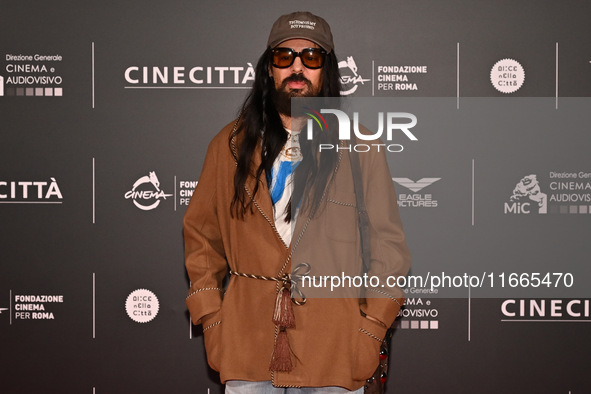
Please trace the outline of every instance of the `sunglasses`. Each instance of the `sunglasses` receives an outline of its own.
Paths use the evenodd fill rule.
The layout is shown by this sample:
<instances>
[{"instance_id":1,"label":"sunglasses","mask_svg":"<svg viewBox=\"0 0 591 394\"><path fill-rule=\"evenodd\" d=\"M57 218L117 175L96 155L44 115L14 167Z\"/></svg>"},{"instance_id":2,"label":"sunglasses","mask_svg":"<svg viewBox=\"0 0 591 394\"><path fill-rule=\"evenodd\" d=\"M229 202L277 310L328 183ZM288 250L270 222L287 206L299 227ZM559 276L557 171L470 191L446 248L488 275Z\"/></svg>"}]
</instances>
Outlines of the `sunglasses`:
<instances>
[{"instance_id":1,"label":"sunglasses","mask_svg":"<svg viewBox=\"0 0 591 394\"><path fill-rule=\"evenodd\" d=\"M327 52L320 48L306 48L299 52L295 52L293 49L284 47L280 47L272 49L273 57L273 66L277 68L286 68L291 66L294 62L296 57L300 57L301 60L304 66L309 69L318 69L323 67L324 62Z\"/></svg>"}]
</instances>

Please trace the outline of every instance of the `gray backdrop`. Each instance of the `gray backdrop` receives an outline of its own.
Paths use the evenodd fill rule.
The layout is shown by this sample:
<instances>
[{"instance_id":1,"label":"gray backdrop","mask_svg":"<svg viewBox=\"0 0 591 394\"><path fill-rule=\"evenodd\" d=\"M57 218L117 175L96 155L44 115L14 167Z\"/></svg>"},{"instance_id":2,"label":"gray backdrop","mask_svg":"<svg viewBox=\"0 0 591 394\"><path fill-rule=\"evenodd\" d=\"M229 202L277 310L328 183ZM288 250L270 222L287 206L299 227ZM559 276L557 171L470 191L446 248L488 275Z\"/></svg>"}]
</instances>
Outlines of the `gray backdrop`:
<instances>
[{"instance_id":1,"label":"gray backdrop","mask_svg":"<svg viewBox=\"0 0 591 394\"><path fill-rule=\"evenodd\" d=\"M591 81L591 33L588 2L463 0L247 2L229 1L32 1L0 0L0 224L0 283L1 393L222 393L217 374L207 368L200 327L191 328L184 302L188 285L183 263L182 218L211 138L234 117L251 84L249 69L263 52L270 26L277 16L296 10L309 10L326 18L332 27L341 68L350 97L439 98L433 112L419 116L418 141L389 156L392 174L400 198L408 203L400 208L417 275L432 270L499 275L542 273L573 273L575 287L532 288L523 283L492 291L463 287L443 298L412 292L394 334L388 393L589 393L589 294L585 292L590 248L588 238L591 215L588 116ZM493 64L511 58L525 73L524 83L512 93L500 93L490 80ZM528 195L511 198L522 178L533 176L548 200L544 214Z\"/></svg>"}]
</instances>

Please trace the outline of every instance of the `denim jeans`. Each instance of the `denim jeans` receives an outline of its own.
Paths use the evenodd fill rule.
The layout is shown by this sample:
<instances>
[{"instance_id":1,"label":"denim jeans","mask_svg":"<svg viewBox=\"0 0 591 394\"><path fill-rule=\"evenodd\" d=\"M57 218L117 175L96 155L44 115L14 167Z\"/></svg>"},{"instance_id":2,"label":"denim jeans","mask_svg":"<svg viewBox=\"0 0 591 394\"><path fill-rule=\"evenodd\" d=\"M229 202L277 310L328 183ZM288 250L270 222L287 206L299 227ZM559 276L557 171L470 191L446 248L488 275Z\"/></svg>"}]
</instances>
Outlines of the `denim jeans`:
<instances>
[{"instance_id":1,"label":"denim jeans","mask_svg":"<svg viewBox=\"0 0 591 394\"><path fill-rule=\"evenodd\" d=\"M228 394L363 394L364 389L362 386L359 390L351 391L341 387L335 387L303 388L290 388L274 387L270 381L255 382L235 380L226 381L226 386L225 393Z\"/></svg>"}]
</instances>

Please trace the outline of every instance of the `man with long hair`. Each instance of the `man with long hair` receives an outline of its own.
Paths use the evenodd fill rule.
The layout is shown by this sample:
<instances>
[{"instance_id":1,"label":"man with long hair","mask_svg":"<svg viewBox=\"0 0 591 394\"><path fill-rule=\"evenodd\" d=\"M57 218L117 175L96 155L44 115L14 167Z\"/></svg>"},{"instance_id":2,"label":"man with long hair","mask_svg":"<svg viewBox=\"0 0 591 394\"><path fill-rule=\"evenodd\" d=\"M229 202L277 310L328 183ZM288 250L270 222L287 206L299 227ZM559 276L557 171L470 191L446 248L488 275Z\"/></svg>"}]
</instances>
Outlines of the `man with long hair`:
<instances>
[{"instance_id":1,"label":"man with long hair","mask_svg":"<svg viewBox=\"0 0 591 394\"><path fill-rule=\"evenodd\" d=\"M184 218L186 268L191 282L187 303L194 324L202 324L209 366L219 372L227 393L361 393L365 382L377 367L380 344L404 300L401 291L381 291L382 297L307 297L299 279L306 275L320 275L336 268L343 274L363 274L354 188L348 156L339 150L317 152L318 143L299 137L306 120L291 113L291 99L301 97L340 97L340 80L331 29L325 20L308 12L296 12L280 17L273 25L266 49L256 65L254 85L237 119L226 126L212 141L208 149L200 179ZM393 187L386 161L383 155L366 154L360 159L371 227L371 266L368 271L381 277L406 274L410 261L401 226ZM336 134L325 133L319 139L339 144Z\"/></svg>"}]
</instances>

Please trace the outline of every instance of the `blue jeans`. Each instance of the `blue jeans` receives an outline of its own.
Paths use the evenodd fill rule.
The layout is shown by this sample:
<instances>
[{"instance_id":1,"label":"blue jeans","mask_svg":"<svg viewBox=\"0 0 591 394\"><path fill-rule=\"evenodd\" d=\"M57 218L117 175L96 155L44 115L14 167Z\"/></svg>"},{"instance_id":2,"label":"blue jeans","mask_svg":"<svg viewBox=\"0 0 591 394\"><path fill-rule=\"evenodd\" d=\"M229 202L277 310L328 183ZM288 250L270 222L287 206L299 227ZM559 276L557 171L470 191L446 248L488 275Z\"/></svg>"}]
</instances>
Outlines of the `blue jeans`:
<instances>
[{"instance_id":1,"label":"blue jeans","mask_svg":"<svg viewBox=\"0 0 591 394\"><path fill-rule=\"evenodd\" d=\"M274 387L270 381L255 382L235 380L226 381L226 386L225 393L228 394L363 394L364 389L362 386L359 390L351 391L341 387L298 388L290 388Z\"/></svg>"}]
</instances>

